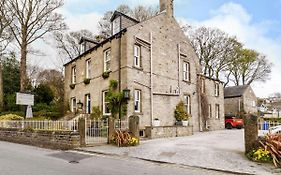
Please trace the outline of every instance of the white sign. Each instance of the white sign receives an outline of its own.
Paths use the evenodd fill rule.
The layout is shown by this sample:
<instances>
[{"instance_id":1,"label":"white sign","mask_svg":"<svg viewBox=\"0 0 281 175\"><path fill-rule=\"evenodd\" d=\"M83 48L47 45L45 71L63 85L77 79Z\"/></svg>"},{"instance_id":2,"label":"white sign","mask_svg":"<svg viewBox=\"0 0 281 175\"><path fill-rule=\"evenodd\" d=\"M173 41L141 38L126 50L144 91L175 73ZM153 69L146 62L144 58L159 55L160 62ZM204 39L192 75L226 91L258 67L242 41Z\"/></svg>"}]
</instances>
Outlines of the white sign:
<instances>
[{"instance_id":1,"label":"white sign","mask_svg":"<svg viewBox=\"0 0 281 175\"><path fill-rule=\"evenodd\" d=\"M19 105L24 105L33 106L34 104L34 95L30 94L18 93L16 95L16 104Z\"/></svg>"}]
</instances>

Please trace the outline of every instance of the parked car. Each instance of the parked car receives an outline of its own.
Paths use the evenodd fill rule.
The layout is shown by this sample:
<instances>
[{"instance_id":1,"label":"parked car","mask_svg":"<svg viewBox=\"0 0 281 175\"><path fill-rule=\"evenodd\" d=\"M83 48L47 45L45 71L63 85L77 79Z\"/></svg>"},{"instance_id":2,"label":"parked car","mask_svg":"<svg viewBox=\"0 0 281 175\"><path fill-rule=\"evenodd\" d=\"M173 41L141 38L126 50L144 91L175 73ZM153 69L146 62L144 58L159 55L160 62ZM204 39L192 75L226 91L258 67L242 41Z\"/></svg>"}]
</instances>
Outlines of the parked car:
<instances>
[{"instance_id":1,"label":"parked car","mask_svg":"<svg viewBox=\"0 0 281 175\"><path fill-rule=\"evenodd\" d=\"M280 134L281 132L281 125L277 125L279 126L276 126L269 128L269 133L272 134Z\"/></svg>"},{"instance_id":2,"label":"parked car","mask_svg":"<svg viewBox=\"0 0 281 175\"><path fill-rule=\"evenodd\" d=\"M243 128L244 124L244 123L243 119L237 116L233 115L225 115L225 128L230 129L235 128L239 129Z\"/></svg>"}]
</instances>

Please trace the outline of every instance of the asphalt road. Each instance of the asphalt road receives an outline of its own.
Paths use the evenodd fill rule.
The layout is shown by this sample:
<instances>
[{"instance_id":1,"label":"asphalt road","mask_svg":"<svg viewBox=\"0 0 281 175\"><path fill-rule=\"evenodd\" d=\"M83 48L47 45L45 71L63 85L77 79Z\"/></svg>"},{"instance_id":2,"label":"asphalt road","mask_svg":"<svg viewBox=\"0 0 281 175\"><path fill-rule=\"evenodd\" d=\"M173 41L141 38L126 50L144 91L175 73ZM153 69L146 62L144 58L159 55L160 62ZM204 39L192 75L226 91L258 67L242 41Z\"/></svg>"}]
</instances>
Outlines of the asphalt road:
<instances>
[{"instance_id":1,"label":"asphalt road","mask_svg":"<svg viewBox=\"0 0 281 175\"><path fill-rule=\"evenodd\" d=\"M207 175L226 174L226 173L190 167L156 163L136 159L120 157L112 157L101 155L89 154L73 151L66 151L68 152L50 150L17 144L9 143L0 141L0 175L149 175L147 174L156 175Z\"/></svg>"}]
</instances>

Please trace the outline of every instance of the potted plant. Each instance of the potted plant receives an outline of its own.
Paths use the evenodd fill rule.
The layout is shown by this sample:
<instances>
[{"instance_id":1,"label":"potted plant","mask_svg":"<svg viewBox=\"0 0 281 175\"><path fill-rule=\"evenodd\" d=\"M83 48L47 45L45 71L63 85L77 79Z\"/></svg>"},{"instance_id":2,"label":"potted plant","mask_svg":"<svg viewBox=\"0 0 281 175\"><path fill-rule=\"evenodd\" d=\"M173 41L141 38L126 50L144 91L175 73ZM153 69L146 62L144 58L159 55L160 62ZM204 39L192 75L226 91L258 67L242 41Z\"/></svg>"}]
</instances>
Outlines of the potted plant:
<instances>
[{"instance_id":1,"label":"potted plant","mask_svg":"<svg viewBox=\"0 0 281 175\"><path fill-rule=\"evenodd\" d=\"M102 77L105 79L107 79L109 76L111 72L112 71L105 71L104 73L103 71Z\"/></svg>"},{"instance_id":2,"label":"potted plant","mask_svg":"<svg viewBox=\"0 0 281 175\"><path fill-rule=\"evenodd\" d=\"M188 120L190 117L188 113L186 112L184 103L181 100L176 107L175 112L176 125L188 126Z\"/></svg>"},{"instance_id":3,"label":"potted plant","mask_svg":"<svg viewBox=\"0 0 281 175\"><path fill-rule=\"evenodd\" d=\"M160 125L160 120L158 118L154 118L153 124L155 127L159 127Z\"/></svg>"},{"instance_id":4,"label":"potted plant","mask_svg":"<svg viewBox=\"0 0 281 175\"><path fill-rule=\"evenodd\" d=\"M83 82L84 82L85 85L88 85L89 84L91 79L89 78L85 78Z\"/></svg>"}]
</instances>

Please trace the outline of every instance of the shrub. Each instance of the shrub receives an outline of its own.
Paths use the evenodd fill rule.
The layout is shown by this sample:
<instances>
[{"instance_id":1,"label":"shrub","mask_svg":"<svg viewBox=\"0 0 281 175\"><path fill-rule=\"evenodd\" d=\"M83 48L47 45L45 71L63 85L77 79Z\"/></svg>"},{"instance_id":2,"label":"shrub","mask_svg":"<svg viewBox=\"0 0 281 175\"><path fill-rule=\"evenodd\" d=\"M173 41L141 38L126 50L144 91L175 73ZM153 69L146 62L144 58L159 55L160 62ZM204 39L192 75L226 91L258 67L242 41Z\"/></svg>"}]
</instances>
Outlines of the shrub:
<instances>
[{"instance_id":1,"label":"shrub","mask_svg":"<svg viewBox=\"0 0 281 175\"><path fill-rule=\"evenodd\" d=\"M112 139L111 138L111 143L113 143L117 145L119 147L135 146L139 145L139 138L134 137L130 135L128 131L126 131L116 130L114 135Z\"/></svg>"},{"instance_id":2,"label":"shrub","mask_svg":"<svg viewBox=\"0 0 281 175\"><path fill-rule=\"evenodd\" d=\"M265 162L271 162L272 160L272 155L271 157L270 152L263 148L260 148L256 150L253 150L247 154L247 157L252 160L256 161Z\"/></svg>"},{"instance_id":3,"label":"shrub","mask_svg":"<svg viewBox=\"0 0 281 175\"><path fill-rule=\"evenodd\" d=\"M175 112L175 117L177 121L179 121L188 120L190 117L188 113L186 112L184 103L182 102L184 101L180 101L176 107Z\"/></svg>"},{"instance_id":4,"label":"shrub","mask_svg":"<svg viewBox=\"0 0 281 175\"><path fill-rule=\"evenodd\" d=\"M8 114L0 116L0 120L23 120L24 118L18 115L12 114Z\"/></svg>"},{"instance_id":5,"label":"shrub","mask_svg":"<svg viewBox=\"0 0 281 175\"><path fill-rule=\"evenodd\" d=\"M38 103L45 103L49 105L53 100L54 98L54 94L52 90L49 85L45 84L39 84L34 90L33 92L35 93L35 102Z\"/></svg>"}]
</instances>

